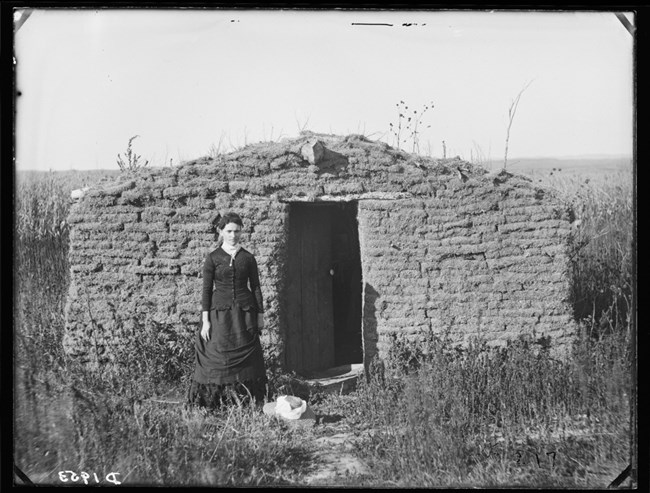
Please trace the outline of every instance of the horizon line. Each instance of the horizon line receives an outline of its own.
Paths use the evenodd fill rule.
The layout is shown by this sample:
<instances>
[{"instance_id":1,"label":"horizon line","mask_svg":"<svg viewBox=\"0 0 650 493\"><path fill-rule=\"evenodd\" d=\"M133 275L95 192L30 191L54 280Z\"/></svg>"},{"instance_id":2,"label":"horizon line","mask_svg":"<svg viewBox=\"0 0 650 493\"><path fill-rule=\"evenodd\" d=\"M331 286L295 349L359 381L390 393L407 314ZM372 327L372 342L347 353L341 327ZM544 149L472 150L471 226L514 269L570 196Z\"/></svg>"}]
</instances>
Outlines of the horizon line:
<instances>
[{"instance_id":1,"label":"horizon line","mask_svg":"<svg viewBox=\"0 0 650 493\"><path fill-rule=\"evenodd\" d=\"M627 159L634 160L633 154L584 154L580 155L565 155L556 157L544 156L508 157L509 163L514 164L513 161L522 160L582 160L586 161L591 160L614 159ZM69 168L46 169L38 168L22 168L15 166L15 172L50 172L54 171L58 172L75 171L120 171L119 167L100 167L78 168L71 167ZM187 162L207 156L205 155L190 159L171 166L166 165L152 166L146 168L160 168L177 167ZM502 162L504 158L497 158L495 159L487 159L481 162L490 163L495 163ZM434 159L445 159L444 157L424 156ZM447 159L455 157L450 155Z\"/></svg>"}]
</instances>

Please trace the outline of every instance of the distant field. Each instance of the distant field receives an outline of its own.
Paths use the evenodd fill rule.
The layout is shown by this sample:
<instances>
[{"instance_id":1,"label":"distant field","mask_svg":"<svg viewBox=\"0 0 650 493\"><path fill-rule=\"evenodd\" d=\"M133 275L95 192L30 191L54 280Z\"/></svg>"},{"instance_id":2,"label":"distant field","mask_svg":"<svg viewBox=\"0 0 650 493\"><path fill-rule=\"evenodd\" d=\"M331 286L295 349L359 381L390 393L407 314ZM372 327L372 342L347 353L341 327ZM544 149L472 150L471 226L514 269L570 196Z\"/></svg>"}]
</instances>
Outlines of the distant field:
<instances>
[{"instance_id":1,"label":"distant field","mask_svg":"<svg viewBox=\"0 0 650 493\"><path fill-rule=\"evenodd\" d=\"M595 157L593 158L526 158L509 160L507 168L511 172L527 174L533 176L547 176L551 174L567 174L596 175L623 172L633 174L632 158L620 157ZM77 170L55 171L57 178L62 178L71 190L77 188L94 184L106 179L114 178L120 174L120 169ZM48 174L49 172L27 170L17 172L18 181L38 179ZM502 166L502 160L491 160L483 164L488 169L497 169Z\"/></svg>"},{"instance_id":2,"label":"distant field","mask_svg":"<svg viewBox=\"0 0 650 493\"><path fill-rule=\"evenodd\" d=\"M618 157L612 157L608 158L533 158L513 159L508 161L508 170L512 172L518 172L531 175L547 175L551 173L556 173L590 175L596 175L606 173L628 172L632 174L632 158ZM502 165L502 161L493 161L489 162L487 166L495 169Z\"/></svg>"},{"instance_id":3,"label":"distant field","mask_svg":"<svg viewBox=\"0 0 650 493\"><path fill-rule=\"evenodd\" d=\"M98 170L85 170L81 171L77 170L53 171L39 171L29 170L19 171L16 173L17 187L24 185L35 184L51 178L55 179L58 186L62 187L64 192L68 193L73 190L87 186L91 186L107 179L113 179L121 174L119 170L96 169Z\"/></svg>"}]
</instances>

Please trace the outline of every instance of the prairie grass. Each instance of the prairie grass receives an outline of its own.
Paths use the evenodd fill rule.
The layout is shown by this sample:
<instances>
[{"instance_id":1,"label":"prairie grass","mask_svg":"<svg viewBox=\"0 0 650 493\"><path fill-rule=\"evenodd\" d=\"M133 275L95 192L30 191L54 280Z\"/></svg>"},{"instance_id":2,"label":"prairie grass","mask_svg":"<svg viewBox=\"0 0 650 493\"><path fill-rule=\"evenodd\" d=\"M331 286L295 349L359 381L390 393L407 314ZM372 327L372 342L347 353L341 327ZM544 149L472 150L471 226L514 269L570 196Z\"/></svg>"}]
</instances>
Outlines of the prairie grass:
<instances>
[{"instance_id":1,"label":"prairie grass","mask_svg":"<svg viewBox=\"0 0 650 493\"><path fill-rule=\"evenodd\" d=\"M173 401L164 402L148 399L146 394L114 386L112 381L90 377L80 378L81 371L61 376L67 378L56 389L36 386L36 391L44 402L37 406L41 420L28 423L28 417L19 415L20 434L16 441L16 461L28 476L41 478L43 482L59 484L58 471L95 472L102 478L110 472L117 472L119 481L130 484L247 486L293 484L309 467L308 456L299 437L290 428L271 425L271 419L252 406L233 405L220 411L210 412L177 404Z\"/></svg>"},{"instance_id":2,"label":"prairie grass","mask_svg":"<svg viewBox=\"0 0 650 493\"><path fill-rule=\"evenodd\" d=\"M334 418L357 435L355 453L366 462L372 474L361 478L339 478L335 485L391 487L492 487L604 487L628 464L630 452L631 333L629 304L633 290L631 183L622 178L604 180L571 178L553 185L576 210L581 221L570 246L574 254L573 299L577 317L584 328L568 358L558 359L543 347L516 340L504 348L493 348L476 339L464 351L433 335L418 343L396 337L390 353L350 395L311 394L310 401L318 415ZM66 220L70 190L88 184L88 177L48 174L19 182L16 205L15 300L14 462L35 482L60 484L59 470L85 471L103 478L108 472L119 472L117 479L127 484L245 486L297 486L312 469L310 439L322 431L305 432L274 422L253 406L239 403L211 413L182 404L191 371L192 340L185 345L162 327L140 327L152 335L119 353L115 371L92 372L78 366L62 353L63 311L68 284L68 240ZM282 387L282 376L273 371L272 387Z\"/></svg>"},{"instance_id":3,"label":"prairie grass","mask_svg":"<svg viewBox=\"0 0 650 493\"><path fill-rule=\"evenodd\" d=\"M361 382L354 403L354 414L359 424L372 430L368 438L358 443L358 452L377 474L377 484L391 483L399 487L480 486L562 486L585 487L604 484L601 474L609 472L611 481L627 464L629 456L629 414L630 370L628 366L627 341L612 336L596 341L585 338L577 343L571 358L556 361L548 352L524 341L514 341L504 348L494 348L476 340L463 350L455 348L447 341L433 337L416 345L398 338L393 343L394 350L384 371L376 371L368 381Z\"/></svg>"},{"instance_id":4,"label":"prairie grass","mask_svg":"<svg viewBox=\"0 0 650 493\"><path fill-rule=\"evenodd\" d=\"M562 198L575 212L578 223L568 247L573 269L571 298L575 319L586 321L588 329L599 334L627 327L630 314L633 289L633 275L635 251L633 247L634 233L633 189L632 173L620 172L589 176L570 175L558 173L544 176L543 182L559 191Z\"/></svg>"}]
</instances>

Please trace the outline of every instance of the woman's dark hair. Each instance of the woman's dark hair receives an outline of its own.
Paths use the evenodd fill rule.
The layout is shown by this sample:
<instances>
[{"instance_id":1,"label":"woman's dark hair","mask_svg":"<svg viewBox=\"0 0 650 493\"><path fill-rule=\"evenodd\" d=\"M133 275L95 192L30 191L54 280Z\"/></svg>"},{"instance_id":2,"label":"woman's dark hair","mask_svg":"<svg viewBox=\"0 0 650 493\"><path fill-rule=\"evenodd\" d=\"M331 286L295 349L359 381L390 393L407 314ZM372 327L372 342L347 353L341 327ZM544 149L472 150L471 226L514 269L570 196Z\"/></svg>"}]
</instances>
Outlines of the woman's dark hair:
<instances>
[{"instance_id":1,"label":"woman's dark hair","mask_svg":"<svg viewBox=\"0 0 650 493\"><path fill-rule=\"evenodd\" d=\"M233 223L238 225L243 229L243 222L240 216L236 213L228 212L222 216L218 214L212 221L212 225L215 229L214 232L215 236L215 240L219 240L219 234L218 230L222 230L227 224Z\"/></svg>"}]
</instances>

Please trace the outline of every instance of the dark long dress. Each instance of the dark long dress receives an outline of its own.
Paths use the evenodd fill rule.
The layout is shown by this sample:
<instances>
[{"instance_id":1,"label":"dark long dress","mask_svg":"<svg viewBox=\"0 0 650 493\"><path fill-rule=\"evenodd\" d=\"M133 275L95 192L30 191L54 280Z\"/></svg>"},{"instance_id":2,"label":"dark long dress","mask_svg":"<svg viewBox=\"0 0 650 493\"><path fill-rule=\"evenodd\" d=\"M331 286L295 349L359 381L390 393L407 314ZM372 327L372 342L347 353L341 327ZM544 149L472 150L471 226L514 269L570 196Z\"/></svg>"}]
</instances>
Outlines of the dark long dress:
<instances>
[{"instance_id":1,"label":"dark long dress","mask_svg":"<svg viewBox=\"0 0 650 493\"><path fill-rule=\"evenodd\" d=\"M200 334L200 326L195 338L196 358L194 376L189 392L189 401L202 406L215 407L234 396L246 399L250 394L256 402L263 402L266 391L266 375L257 319L259 313L264 311L257 265L254 256L244 249L240 249L233 260L221 247L206 256L203 272L203 288L202 309L209 312L211 327L209 340L205 341Z\"/></svg>"}]
</instances>

